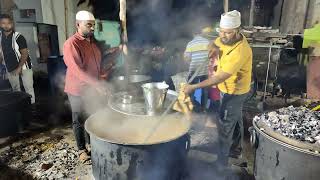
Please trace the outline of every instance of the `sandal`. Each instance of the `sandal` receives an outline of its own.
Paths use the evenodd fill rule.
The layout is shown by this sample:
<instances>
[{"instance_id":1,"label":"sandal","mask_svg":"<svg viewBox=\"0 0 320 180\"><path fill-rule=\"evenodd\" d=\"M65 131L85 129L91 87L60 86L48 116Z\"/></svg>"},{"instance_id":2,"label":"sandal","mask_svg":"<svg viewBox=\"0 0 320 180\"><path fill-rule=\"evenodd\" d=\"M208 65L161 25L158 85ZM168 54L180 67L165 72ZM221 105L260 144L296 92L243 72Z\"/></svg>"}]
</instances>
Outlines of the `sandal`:
<instances>
[{"instance_id":1,"label":"sandal","mask_svg":"<svg viewBox=\"0 0 320 180\"><path fill-rule=\"evenodd\" d=\"M87 155L91 156L91 145L90 144L86 144Z\"/></svg>"},{"instance_id":2,"label":"sandal","mask_svg":"<svg viewBox=\"0 0 320 180\"><path fill-rule=\"evenodd\" d=\"M80 152L79 150L79 161L83 164L87 165L91 165L91 161L90 156L88 156L87 152L85 150L81 150Z\"/></svg>"}]
</instances>

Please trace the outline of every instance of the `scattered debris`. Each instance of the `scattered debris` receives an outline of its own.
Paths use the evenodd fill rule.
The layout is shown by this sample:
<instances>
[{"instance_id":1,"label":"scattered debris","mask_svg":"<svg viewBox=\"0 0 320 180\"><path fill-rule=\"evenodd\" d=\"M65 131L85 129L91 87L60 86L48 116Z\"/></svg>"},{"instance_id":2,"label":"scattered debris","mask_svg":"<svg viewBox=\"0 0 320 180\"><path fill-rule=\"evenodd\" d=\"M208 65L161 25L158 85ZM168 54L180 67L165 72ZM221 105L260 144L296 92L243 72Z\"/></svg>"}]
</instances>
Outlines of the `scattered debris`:
<instances>
[{"instance_id":1,"label":"scattered debris","mask_svg":"<svg viewBox=\"0 0 320 180\"><path fill-rule=\"evenodd\" d=\"M31 175L36 179L60 179L70 177L70 174L74 173L76 165L78 165L77 150L68 143L62 139L60 140L56 138L50 138L42 142L33 141L22 143L19 145L12 145L7 149L0 154L1 163L6 165L12 168L17 169Z\"/></svg>"},{"instance_id":2,"label":"scattered debris","mask_svg":"<svg viewBox=\"0 0 320 180\"><path fill-rule=\"evenodd\" d=\"M43 163L41 166L41 169L46 170L50 169L53 165L52 163L48 163L47 165L47 163Z\"/></svg>"}]
</instances>

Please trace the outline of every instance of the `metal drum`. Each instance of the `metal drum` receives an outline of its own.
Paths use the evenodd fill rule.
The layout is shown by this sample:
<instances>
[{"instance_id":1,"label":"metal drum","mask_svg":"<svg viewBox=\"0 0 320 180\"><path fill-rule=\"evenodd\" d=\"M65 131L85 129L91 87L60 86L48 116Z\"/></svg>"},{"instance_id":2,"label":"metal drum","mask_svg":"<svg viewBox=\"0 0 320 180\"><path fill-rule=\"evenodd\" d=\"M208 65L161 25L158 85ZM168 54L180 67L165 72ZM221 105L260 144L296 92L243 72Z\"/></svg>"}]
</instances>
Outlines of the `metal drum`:
<instances>
[{"instance_id":1,"label":"metal drum","mask_svg":"<svg viewBox=\"0 0 320 180\"><path fill-rule=\"evenodd\" d=\"M91 152L93 175L96 180L148 180L152 179L163 180L176 180L180 179L184 171L184 167L190 143L188 133L191 123L180 114L176 113L169 114L166 118L162 120L159 127L150 138L146 141L145 140L149 133L156 124L159 117L151 116L136 116L128 115L106 108L96 113L89 117L85 124L86 131L90 134L91 146Z\"/></svg>"},{"instance_id":2,"label":"metal drum","mask_svg":"<svg viewBox=\"0 0 320 180\"><path fill-rule=\"evenodd\" d=\"M17 130L21 130L28 124L32 117L31 104L31 96L28 94L23 92L1 91L0 92L0 137L2 137L14 135L19 131Z\"/></svg>"},{"instance_id":3,"label":"metal drum","mask_svg":"<svg viewBox=\"0 0 320 180\"><path fill-rule=\"evenodd\" d=\"M275 132L271 129L267 127L262 123L257 122L253 120L253 127L250 128L251 138L251 142L255 150L254 173L256 180L318 180L320 176L320 147L315 145L304 143L296 140L290 139Z\"/></svg>"}]
</instances>

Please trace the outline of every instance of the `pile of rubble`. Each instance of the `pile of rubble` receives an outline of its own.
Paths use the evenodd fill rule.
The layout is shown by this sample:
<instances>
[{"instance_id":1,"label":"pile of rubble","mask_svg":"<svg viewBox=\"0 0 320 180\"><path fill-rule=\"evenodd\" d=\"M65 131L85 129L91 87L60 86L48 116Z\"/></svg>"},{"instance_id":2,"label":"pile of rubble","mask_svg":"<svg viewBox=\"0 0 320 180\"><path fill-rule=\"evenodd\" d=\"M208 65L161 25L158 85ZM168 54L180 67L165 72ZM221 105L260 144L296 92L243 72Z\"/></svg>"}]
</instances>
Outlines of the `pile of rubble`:
<instances>
[{"instance_id":1,"label":"pile of rubble","mask_svg":"<svg viewBox=\"0 0 320 180\"><path fill-rule=\"evenodd\" d=\"M254 121L261 121L271 128L275 131L278 132L287 137L306 142L320 144L320 111L313 111L305 107L298 107L288 106L290 107L284 108L257 116L254 117Z\"/></svg>"},{"instance_id":2,"label":"pile of rubble","mask_svg":"<svg viewBox=\"0 0 320 180\"><path fill-rule=\"evenodd\" d=\"M29 142L20 144L16 146L12 145L0 154L1 163L5 164L10 167L17 169L31 175L36 179L63 179L70 176L75 170L75 168L79 162L78 163L77 153L76 149L63 140L47 140L43 142Z\"/></svg>"}]
</instances>

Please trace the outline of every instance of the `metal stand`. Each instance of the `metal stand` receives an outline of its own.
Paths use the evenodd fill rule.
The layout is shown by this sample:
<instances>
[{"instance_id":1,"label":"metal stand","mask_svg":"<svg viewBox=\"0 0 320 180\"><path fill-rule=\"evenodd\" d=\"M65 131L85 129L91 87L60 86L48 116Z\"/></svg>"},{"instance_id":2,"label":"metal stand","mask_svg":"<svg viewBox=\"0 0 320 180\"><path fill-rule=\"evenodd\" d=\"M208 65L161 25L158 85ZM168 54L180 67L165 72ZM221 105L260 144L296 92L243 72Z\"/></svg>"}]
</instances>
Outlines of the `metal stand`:
<instances>
[{"instance_id":1,"label":"metal stand","mask_svg":"<svg viewBox=\"0 0 320 180\"><path fill-rule=\"evenodd\" d=\"M265 102L266 96L267 87L268 83L269 72L271 59L272 45L272 41L270 41L270 44L268 56L268 62L267 66L266 77L264 89L263 96L263 102Z\"/></svg>"},{"instance_id":2,"label":"metal stand","mask_svg":"<svg viewBox=\"0 0 320 180\"><path fill-rule=\"evenodd\" d=\"M270 43L268 57L268 62L267 66L266 77L264 86L264 90L263 95L262 102L259 102L257 106L257 107L260 111L264 111L265 107L266 102L265 104L267 89L269 74L269 72L271 60L272 45L273 45L272 41L270 39Z\"/></svg>"}]
</instances>

